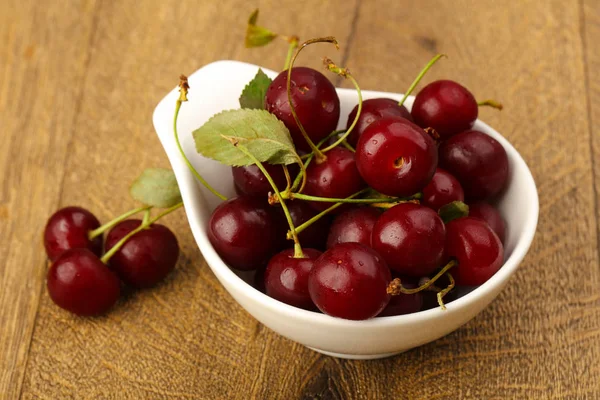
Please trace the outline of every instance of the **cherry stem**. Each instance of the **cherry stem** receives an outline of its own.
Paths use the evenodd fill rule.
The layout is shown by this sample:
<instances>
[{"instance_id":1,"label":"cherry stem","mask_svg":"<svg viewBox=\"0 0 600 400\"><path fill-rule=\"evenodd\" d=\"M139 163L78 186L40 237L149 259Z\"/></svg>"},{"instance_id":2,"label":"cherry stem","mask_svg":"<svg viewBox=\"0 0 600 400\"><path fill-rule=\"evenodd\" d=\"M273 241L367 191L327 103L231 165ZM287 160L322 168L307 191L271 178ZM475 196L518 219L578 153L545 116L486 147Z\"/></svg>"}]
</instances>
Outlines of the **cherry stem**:
<instances>
[{"instance_id":1,"label":"cherry stem","mask_svg":"<svg viewBox=\"0 0 600 400\"><path fill-rule=\"evenodd\" d=\"M318 163L323 162L327 157L317 148L308 135L300 121L292 101L291 84L291 74L294 63L301 51L310 44L319 43L331 43L335 45L337 49L339 49L339 45L337 41L334 37L325 37L321 38L317 38L306 41L299 46L290 63L290 65L287 71L287 75L286 90L291 113L305 140L316 157Z\"/></svg>"},{"instance_id":2,"label":"cherry stem","mask_svg":"<svg viewBox=\"0 0 600 400\"><path fill-rule=\"evenodd\" d=\"M298 237L291 215L284 200L281 197L281 195L277 186L268 172L264 167L260 161L235 139L229 137L223 136L226 139L234 146L241 151L253 161L265 176L273 189L276 195L280 200L281 206L288 223L294 243L294 258L304 258L304 256Z\"/></svg>"},{"instance_id":3,"label":"cherry stem","mask_svg":"<svg viewBox=\"0 0 600 400\"><path fill-rule=\"evenodd\" d=\"M393 207L398 204L403 203L407 203L420 204L420 200L415 198L412 199L404 200L399 201L395 203L375 203L369 204L369 206L384 209L388 209Z\"/></svg>"},{"instance_id":4,"label":"cherry stem","mask_svg":"<svg viewBox=\"0 0 600 400\"><path fill-rule=\"evenodd\" d=\"M119 216L99 227L95 229L88 232L88 238L91 240L101 235L105 232L124 220L138 213L143 211L150 210L153 206L142 206L144 207L137 208L129 211Z\"/></svg>"},{"instance_id":5,"label":"cherry stem","mask_svg":"<svg viewBox=\"0 0 600 400\"><path fill-rule=\"evenodd\" d=\"M346 139L344 139L341 144L347 149L353 152L354 154L355 150L349 143L348 143Z\"/></svg>"},{"instance_id":6,"label":"cherry stem","mask_svg":"<svg viewBox=\"0 0 600 400\"><path fill-rule=\"evenodd\" d=\"M126 235L118 242L107 252L102 256L101 260L105 265L115 253L133 236L139 232L147 228L158 220L183 206L183 202L181 202L171 207L166 209L155 217L144 222L139 226Z\"/></svg>"},{"instance_id":7,"label":"cherry stem","mask_svg":"<svg viewBox=\"0 0 600 400\"><path fill-rule=\"evenodd\" d=\"M438 304L439 304L442 310L446 310L446 307L443 301L443 297L455 287L455 282L453 277L448 271L446 274L450 282L448 286L444 289L438 292L437 295Z\"/></svg>"},{"instance_id":8,"label":"cherry stem","mask_svg":"<svg viewBox=\"0 0 600 400\"><path fill-rule=\"evenodd\" d=\"M297 36L293 36L291 37L284 37L289 43L288 51L287 54L283 70L284 71L290 68L290 65L292 57L294 53L294 52L298 47L299 38Z\"/></svg>"},{"instance_id":9,"label":"cherry stem","mask_svg":"<svg viewBox=\"0 0 600 400\"><path fill-rule=\"evenodd\" d=\"M400 278L396 278L391 281L386 290L387 293L391 295L408 294L414 294L427 289L431 286L442 276L450 269L458 264L456 260L451 260L432 278L422 285L413 289L403 288Z\"/></svg>"},{"instance_id":10,"label":"cherry stem","mask_svg":"<svg viewBox=\"0 0 600 400\"><path fill-rule=\"evenodd\" d=\"M402 106L408 97L414 90L418 84L424 76L435 63L440 59L447 56L444 54L438 54L430 60L417 76L408 89L399 103L398 102L399 106Z\"/></svg>"},{"instance_id":11,"label":"cherry stem","mask_svg":"<svg viewBox=\"0 0 600 400\"><path fill-rule=\"evenodd\" d=\"M291 187L291 179L288 167L284 163L283 168L284 173L286 180L286 191L289 191Z\"/></svg>"},{"instance_id":12,"label":"cherry stem","mask_svg":"<svg viewBox=\"0 0 600 400\"><path fill-rule=\"evenodd\" d=\"M322 149L322 152L325 153L330 150L343 143L350 134L355 127L358 122L360 115L362 111L362 104L363 102L361 90L358 84L354 78L350 73L347 68L341 68L336 65L331 59L326 58L323 60L328 70L337 74L347 79L349 79L354 86L357 92L358 98L358 107L356 115L351 125L343 135L335 142L326 148Z\"/></svg>"},{"instance_id":13,"label":"cherry stem","mask_svg":"<svg viewBox=\"0 0 600 400\"><path fill-rule=\"evenodd\" d=\"M149 220L151 216L151 210L149 209L147 209L144 214L144 216L142 222L144 224L146 224Z\"/></svg>"},{"instance_id":14,"label":"cherry stem","mask_svg":"<svg viewBox=\"0 0 600 400\"><path fill-rule=\"evenodd\" d=\"M282 192L280 199L297 199L309 201L323 202L340 203L362 204L383 203L397 203L403 201L410 200L414 200L411 198L373 198L355 199L351 197L347 198L330 198L308 195L300 193L294 193Z\"/></svg>"},{"instance_id":15,"label":"cherry stem","mask_svg":"<svg viewBox=\"0 0 600 400\"><path fill-rule=\"evenodd\" d=\"M299 234L321 218L337 208L343 205L342 203L336 203L325 210L314 216L297 227L296 228L296 233ZM367 188L355 193L346 199L351 199L355 197L359 196L370 189ZM291 233L292 232L288 231L287 237L288 241L292 239Z\"/></svg>"},{"instance_id":16,"label":"cherry stem","mask_svg":"<svg viewBox=\"0 0 600 400\"><path fill-rule=\"evenodd\" d=\"M180 82L179 86L180 96L177 101L175 111L173 125L174 135L178 149L188 168L193 174L205 187L207 189L222 200L224 201L228 199L212 187L195 169L187 157L181 145L177 129L177 121L182 102L188 101L187 95L189 87L186 75L180 75Z\"/></svg>"},{"instance_id":17,"label":"cherry stem","mask_svg":"<svg viewBox=\"0 0 600 400\"><path fill-rule=\"evenodd\" d=\"M480 106L488 106L494 108L498 110L502 110L503 109L503 105L499 102L495 100L491 99L486 99L488 100L481 101L477 103L479 107Z\"/></svg>"}]
</instances>

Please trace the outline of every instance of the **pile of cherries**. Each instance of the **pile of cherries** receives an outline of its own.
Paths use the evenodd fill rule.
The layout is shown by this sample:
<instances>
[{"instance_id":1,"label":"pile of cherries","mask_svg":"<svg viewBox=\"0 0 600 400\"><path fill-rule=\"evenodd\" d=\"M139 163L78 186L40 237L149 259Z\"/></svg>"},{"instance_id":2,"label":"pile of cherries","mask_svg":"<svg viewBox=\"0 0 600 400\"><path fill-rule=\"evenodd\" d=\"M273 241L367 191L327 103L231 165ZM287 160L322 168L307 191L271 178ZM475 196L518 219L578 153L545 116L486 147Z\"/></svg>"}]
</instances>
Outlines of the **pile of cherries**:
<instances>
[{"instance_id":1,"label":"pile of cherries","mask_svg":"<svg viewBox=\"0 0 600 400\"><path fill-rule=\"evenodd\" d=\"M148 288L163 280L175 266L179 255L179 246L175 235L165 226L153 223L134 233L144 221L137 219L127 219L122 216L102 226L92 212L80 207L66 207L57 211L49 218L44 231L44 245L49 259L53 262L47 273L47 287L50 297L58 306L75 314L83 316L90 316L106 313L120 298L122 283L132 288ZM103 234L108 232L103 244ZM144 209L149 212L150 206ZM128 212L125 217L134 213Z\"/></svg>"},{"instance_id":2,"label":"pile of cherries","mask_svg":"<svg viewBox=\"0 0 600 400\"><path fill-rule=\"evenodd\" d=\"M360 115L356 106L348 118L347 129L357 120L346 142L330 149L321 158L313 157L306 167L306 183L302 191L290 192L288 179L281 165L263 165L280 192L288 194L277 199L264 173L255 165L231 168L237 196L221 203L213 212L208 227L209 238L217 252L228 265L237 270L256 270L255 287L273 298L293 306L347 319L358 320L416 312L422 309L424 290L446 292L454 286L476 286L486 282L502 265L506 222L490 203L505 189L508 173L508 156L501 144L490 136L472 129L478 114L478 102L466 88L451 80L439 80L426 85L417 95L410 111L391 98L376 98L363 101ZM289 130L299 155L312 150L297 120L313 143L323 141L336 129L340 115L340 102L334 86L322 73L307 67L292 67L289 98L287 90L288 70L281 72L267 88L263 107L281 120ZM385 203L370 204L365 197L357 197L356 204L346 204L320 217L315 217L340 199L345 199L366 188L377 197L391 200ZM281 203L284 198L295 227L314 221L297 236L302 249L300 256L291 240ZM446 291L433 285L432 278L436 275L452 282ZM468 205L468 217L465 212L453 219L442 219L449 208L466 210ZM299 171L290 169L290 174L297 175Z\"/></svg>"}]
</instances>

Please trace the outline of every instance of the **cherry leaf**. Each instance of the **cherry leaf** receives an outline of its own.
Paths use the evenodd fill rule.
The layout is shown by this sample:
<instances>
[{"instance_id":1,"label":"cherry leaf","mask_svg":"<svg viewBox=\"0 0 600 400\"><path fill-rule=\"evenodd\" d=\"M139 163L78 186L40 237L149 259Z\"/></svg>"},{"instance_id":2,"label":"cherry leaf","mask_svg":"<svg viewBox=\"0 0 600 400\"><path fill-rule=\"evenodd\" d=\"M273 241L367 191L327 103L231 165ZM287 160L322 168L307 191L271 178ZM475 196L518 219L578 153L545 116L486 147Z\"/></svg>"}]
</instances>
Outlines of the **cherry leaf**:
<instances>
[{"instance_id":1,"label":"cherry leaf","mask_svg":"<svg viewBox=\"0 0 600 400\"><path fill-rule=\"evenodd\" d=\"M245 87L239 99L240 106L243 108L252 109L264 109L264 100L266 92L272 81L260 68L255 76Z\"/></svg>"},{"instance_id":2,"label":"cherry leaf","mask_svg":"<svg viewBox=\"0 0 600 400\"><path fill-rule=\"evenodd\" d=\"M133 182L130 188L130 194L135 200L139 201L143 204L159 208L169 208L181 202L182 200L177 181L173 172L169 169L157 168L150 168L143 171L141 175Z\"/></svg>"},{"instance_id":3,"label":"cherry leaf","mask_svg":"<svg viewBox=\"0 0 600 400\"><path fill-rule=\"evenodd\" d=\"M439 209L438 213L445 224L455 219L468 216L469 214L469 209L468 205L463 202L459 201L454 201L443 206Z\"/></svg>"},{"instance_id":4,"label":"cherry leaf","mask_svg":"<svg viewBox=\"0 0 600 400\"><path fill-rule=\"evenodd\" d=\"M247 31L246 32L245 45L247 48L260 47L265 45L269 43L277 37L278 35L263 27L257 26L256 24L258 17L259 11L257 8L251 15L248 21Z\"/></svg>"},{"instance_id":5,"label":"cherry leaf","mask_svg":"<svg viewBox=\"0 0 600 400\"><path fill-rule=\"evenodd\" d=\"M271 164L289 164L299 162L300 158L296 152L289 131L282 122L266 110L250 109L238 109L225 111L215 115L193 133L197 151L204 156L213 159L230 166L242 166L255 164L253 160L233 146L232 142L240 143L257 159L261 162L267 162Z\"/></svg>"}]
</instances>

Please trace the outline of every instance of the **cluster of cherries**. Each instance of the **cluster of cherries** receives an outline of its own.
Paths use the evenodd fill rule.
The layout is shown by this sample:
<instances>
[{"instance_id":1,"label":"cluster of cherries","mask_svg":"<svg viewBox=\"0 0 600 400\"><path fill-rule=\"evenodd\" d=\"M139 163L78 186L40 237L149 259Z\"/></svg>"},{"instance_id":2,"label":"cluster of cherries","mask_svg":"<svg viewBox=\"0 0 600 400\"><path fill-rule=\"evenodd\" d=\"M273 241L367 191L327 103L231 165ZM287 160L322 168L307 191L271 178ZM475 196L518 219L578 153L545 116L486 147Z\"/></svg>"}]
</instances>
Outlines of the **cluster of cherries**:
<instances>
[{"instance_id":1,"label":"cluster of cherries","mask_svg":"<svg viewBox=\"0 0 600 400\"><path fill-rule=\"evenodd\" d=\"M44 245L49 259L53 262L47 273L47 289L52 300L60 307L80 316L90 316L106 313L120 298L122 283L132 288L145 288L153 286L165 278L175 266L179 253L179 245L175 236L166 226L136 219L125 219L137 212L145 211L149 213L151 207L145 207L129 212L102 226L94 215L84 208L71 206L60 209L49 218L44 231ZM103 234L108 232L103 244Z\"/></svg>"},{"instance_id":2,"label":"cluster of cherries","mask_svg":"<svg viewBox=\"0 0 600 400\"><path fill-rule=\"evenodd\" d=\"M303 172L267 164L262 165L282 195L273 196L274 189L258 165L233 167L233 179L238 196L222 202L213 212L208 227L209 238L218 253L230 267L240 270L256 270L255 287L273 298L293 306L347 319L358 320L416 312L423 307L423 289L446 293L454 286L477 286L485 282L502 266L505 223L498 211L489 203L501 193L507 182L508 160L504 147L493 138L472 128L478 114L478 103L468 90L454 81L441 80L428 84L417 94L411 112L391 98L375 98L364 101L359 115L358 104L348 117L347 130L353 128L343 143L316 156L314 144L325 141L337 127L340 114L340 102L334 86L323 74L311 68L292 67L288 86L288 71L281 72L268 87L264 101L265 109L282 121L289 130L299 154L308 152L311 157L305 168L306 182L302 191L290 191L289 174ZM294 225L305 227L297 236L296 245L302 244L301 253L294 247L281 204L284 200ZM390 202L373 203L363 196L349 200L358 193L371 193ZM447 208L467 210L469 215L459 213L458 218L442 218ZM441 276L451 282L446 290L436 287L434 281ZM328 213L323 212L341 199L346 203Z\"/></svg>"}]
</instances>

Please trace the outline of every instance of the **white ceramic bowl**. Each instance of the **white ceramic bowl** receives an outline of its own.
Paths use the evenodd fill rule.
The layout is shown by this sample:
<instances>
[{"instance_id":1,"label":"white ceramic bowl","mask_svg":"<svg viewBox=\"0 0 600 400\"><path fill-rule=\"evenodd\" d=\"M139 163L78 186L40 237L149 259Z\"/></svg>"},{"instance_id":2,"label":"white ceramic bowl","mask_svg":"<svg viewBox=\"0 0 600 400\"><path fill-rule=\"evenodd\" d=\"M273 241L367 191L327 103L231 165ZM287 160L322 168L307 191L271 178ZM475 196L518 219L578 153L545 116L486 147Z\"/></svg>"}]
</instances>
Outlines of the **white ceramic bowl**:
<instances>
[{"instance_id":1,"label":"white ceramic bowl","mask_svg":"<svg viewBox=\"0 0 600 400\"><path fill-rule=\"evenodd\" d=\"M408 315L377 318L364 321L350 321L292 307L266 296L245 282L252 278L247 274L230 269L217 254L207 237L207 225L211 212L220 201L197 182L182 160L175 143L173 129L173 114L179 91L175 87L156 107L153 117L154 126L168 156L179 183L189 223L198 246L216 277L239 304L264 325L286 337L327 355L355 359L367 359L387 357L432 341L450 333L473 318L495 298L515 271L530 247L536 229L539 207L535 182L525 162L511 144L492 128L480 121L476 122L474 128L492 136L502 144L508 155L510 170L507 189L497 205L507 222L504 265L489 281L469 293L448 304L446 311L436 308ZM182 106L178 126L180 138L185 152L197 170L218 190L228 196L234 195L230 168L201 156L196 152L191 132L200 126L214 114L223 110L239 108L238 98L243 88L255 75L258 66L234 61L218 61L201 68L189 77L190 86L189 101ZM348 114L357 102L355 90L338 89L341 105L340 126L345 126ZM385 97L400 99L402 95L382 92L363 91L364 98ZM409 98L405 104L410 109L414 98ZM276 72L264 70L274 78Z\"/></svg>"}]
</instances>

